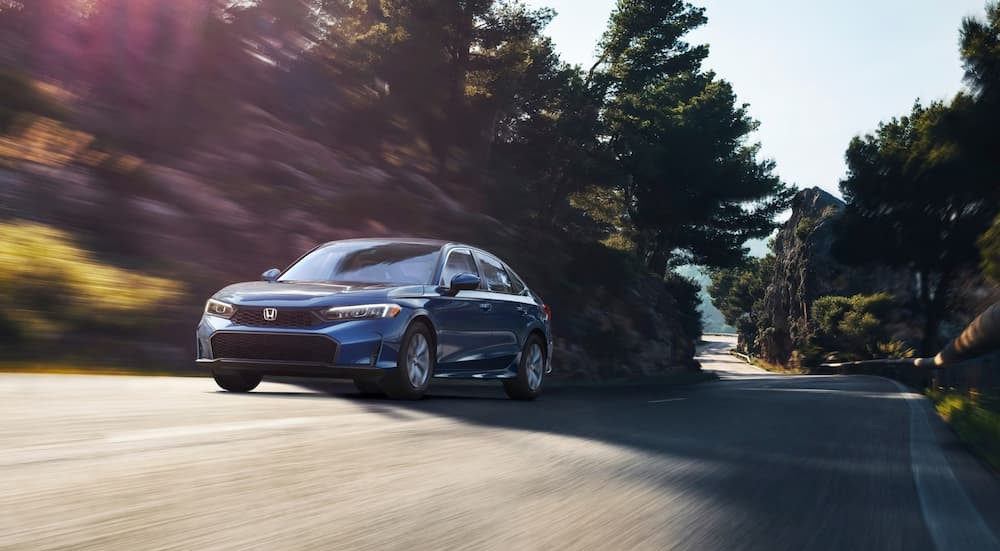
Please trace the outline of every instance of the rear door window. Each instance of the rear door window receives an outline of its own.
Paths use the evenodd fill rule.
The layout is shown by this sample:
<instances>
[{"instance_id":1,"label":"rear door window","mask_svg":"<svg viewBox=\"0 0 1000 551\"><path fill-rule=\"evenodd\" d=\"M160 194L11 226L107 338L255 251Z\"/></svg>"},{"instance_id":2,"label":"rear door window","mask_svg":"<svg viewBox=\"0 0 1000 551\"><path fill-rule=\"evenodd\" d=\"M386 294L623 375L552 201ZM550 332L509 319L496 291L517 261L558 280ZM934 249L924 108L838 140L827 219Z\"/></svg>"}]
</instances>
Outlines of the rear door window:
<instances>
[{"instance_id":1,"label":"rear door window","mask_svg":"<svg viewBox=\"0 0 1000 551\"><path fill-rule=\"evenodd\" d=\"M499 261L483 255L479 255L480 265L482 266L483 274L488 289L493 292L506 293L512 293L512 286L510 278L503 266Z\"/></svg>"}]
</instances>

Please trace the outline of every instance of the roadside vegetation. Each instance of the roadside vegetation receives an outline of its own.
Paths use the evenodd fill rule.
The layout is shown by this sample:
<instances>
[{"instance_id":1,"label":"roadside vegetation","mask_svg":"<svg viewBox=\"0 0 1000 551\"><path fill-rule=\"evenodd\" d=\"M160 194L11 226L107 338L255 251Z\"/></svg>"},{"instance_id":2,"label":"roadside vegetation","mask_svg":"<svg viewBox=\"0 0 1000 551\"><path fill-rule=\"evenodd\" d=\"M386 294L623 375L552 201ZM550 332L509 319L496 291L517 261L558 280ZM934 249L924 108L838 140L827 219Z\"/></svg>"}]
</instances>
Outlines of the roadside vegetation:
<instances>
[{"instance_id":1,"label":"roadside vegetation","mask_svg":"<svg viewBox=\"0 0 1000 551\"><path fill-rule=\"evenodd\" d=\"M960 54L964 63L966 88L949 101L915 102L908 113L880 122L874 132L854 138L846 149L847 175L840 183L844 203L820 191L805 191L797 197L791 218L772 243L772 256L711 272L713 302L739 332L739 349L757 365L776 372L805 372L827 362L932 357L976 316L1000 298L1000 135L995 131L1000 125L1000 4L990 2L983 17L968 17L961 25ZM949 367L949 378L962 384L928 390L938 412L964 440L995 467L1000 467L1000 388L996 387L997 356L993 355L972 366ZM895 377L919 388L930 380L930 372L901 364L882 363L857 367L858 371ZM835 203L834 208L823 208L822 202Z\"/></svg>"},{"instance_id":2,"label":"roadside vegetation","mask_svg":"<svg viewBox=\"0 0 1000 551\"><path fill-rule=\"evenodd\" d=\"M0 219L18 229L31 219L45 239L28 240L0 268L10 270L32 258L48 258L72 244L80 273L56 266L30 297L12 286L3 300L30 300L4 315L7 333L16 336L14 352L45 356L54 341L64 350L80 344L66 335L131 336L107 348L159 348L158 356L180 363L192 357L190 331L207 293L233 280L254 279L265 268L286 263L320 241L363 235L405 234L468 241L495 251L515 267L553 306L559 368L574 378L610 378L690 369L700 328L696 284L674 272L678 265L735 266L745 259L744 241L769 235L792 194L750 137L757 125L728 82L703 66L709 46L687 42L688 33L706 23L705 11L686 2L620 1L611 15L593 67L572 66L561 60L544 31L554 12L507 0L447 2L437 0L170 2L32 0L0 3L1 58L6 68L0 79L0 180L5 187ZM124 276L114 289L97 283ZM102 358L108 349L84 351Z\"/></svg>"},{"instance_id":3,"label":"roadside vegetation","mask_svg":"<svg viewBox=\"0 0 1000 551\"><path fill-rule=\"evenodd\" d=\"M962 440L971 447L995 469L1000 472L1000 394L965 394L952 391L933 391L929 393L938 413L955 431Z\"/></svg>"},{"instance_id":4,"label":"roadside vegetation","mask_svg":"<svg viewBox=\"0 0 1000 551\"><path fill-rule=\"evenodd\" d=\"M824 362L932 356L999 295L996 285L1000 263L1000 156L1000 139L994 129L1000 126L1000 4L988 3L985 17L969 17L962 23L960 51L964 64L967 89L946 102L915 103L907 114L881 122L873 133L857 137L846 147L847 175L840 184L845 204L813 213L793 212L794 226L783 230L784 248L776 258L772 239L772 254L762 259L752 259L733 267L712 270L709 292L728 324L738 328L741 352L779 364L814 366ZM819 289L843 289L841 294L826 294ZM820 269L837 273L810 273Z\"/></svg>"},{"instance_id":5,"label":"roadside vegetation","mask_svg":"<svg viewBox=\"0 0 1000 551\"><path fill-rule=\"evenodd\" d=\"M184 290L177 282L116 267L100 261L92 253L80 247L67 233L39 224L23 222L0 223L0 312L0 338L10 345L34 344L48 348L70 337L81 338L96 334L135 334L150 329L154 324L149 312L168 312Z\"/></svg>"}]
</instances>

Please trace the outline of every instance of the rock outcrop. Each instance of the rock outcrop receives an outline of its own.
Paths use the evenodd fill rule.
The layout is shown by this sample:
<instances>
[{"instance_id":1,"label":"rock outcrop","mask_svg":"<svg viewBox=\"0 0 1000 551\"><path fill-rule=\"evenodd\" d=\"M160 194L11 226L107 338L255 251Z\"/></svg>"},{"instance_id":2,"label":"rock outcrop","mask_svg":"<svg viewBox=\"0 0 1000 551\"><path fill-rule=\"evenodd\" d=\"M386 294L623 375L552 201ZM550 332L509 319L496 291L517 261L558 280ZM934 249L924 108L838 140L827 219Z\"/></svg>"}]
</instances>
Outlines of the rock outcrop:
<instances>
[{"instance_id":1,"label":"rock outcrop","mask_svg":"<svg viewBox=\"0 0 1000 551\"><path fill-rule=\"evenodd\" d=\"M901 298L911 293L906 275L884 268L867 267L859 268L846 266L836 261L831 254L833 238L832 220L844 206L843 201L817 187L800 191L793 200L791 216L778 232L774 242L775 272L764 298L764 316L769 322L760 335L761 356L769 362L785 365L792 359L793 352L804 344L811 331L811 306L817 298L829 295L848 296L861 293L888 292Z\"/></svg>"}]
</instances>

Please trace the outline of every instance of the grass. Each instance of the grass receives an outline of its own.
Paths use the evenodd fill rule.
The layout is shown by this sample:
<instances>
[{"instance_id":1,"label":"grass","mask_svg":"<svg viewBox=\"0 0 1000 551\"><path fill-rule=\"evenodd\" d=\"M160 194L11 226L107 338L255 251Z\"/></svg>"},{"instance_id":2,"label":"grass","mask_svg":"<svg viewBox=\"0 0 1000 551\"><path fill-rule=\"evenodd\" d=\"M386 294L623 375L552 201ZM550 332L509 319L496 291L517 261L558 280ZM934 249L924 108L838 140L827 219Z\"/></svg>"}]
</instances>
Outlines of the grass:
<instances>
[{"instance_id":1,"label":"grass","mask_svg":"<svg viewBox=\"0 0 1000 551\"><path fill-rule=\"evenodd\" d=\"M750 364L761 369L774 373L785 374L805 375L812 373L809 369L802 367L787 367L769 362L760 358L750 357ZM745 361L747 361L739 355L733 354L735 356Z\"/></svg>"},{"instance_id":2,"label":"grass","mask_svg":"<svg viewBox=\"0 0 1000 551\"><path fill-rule=\"evenodd\" d=\"M130 376L180 376L184 377L207 376L207 372L203 373L193 370L186 371L162 369L139 369L113 365L79 363L15 361L0 361L0 373L45 374L76 375L107 375Z\"/></svg>"},{"instance_id":3,"label":"grass","mask_svg":"<svg viewBox=\"0 0 1000 551\"><path fill-rule=\"evenodd\" d=\"M934 403L937 412L954 430L962 441L968 445L990 465L1000 472L1000 396L976 394L966 395L951 391L940 392L930 391L928 395Z\"/></svg>"}]
</instances>

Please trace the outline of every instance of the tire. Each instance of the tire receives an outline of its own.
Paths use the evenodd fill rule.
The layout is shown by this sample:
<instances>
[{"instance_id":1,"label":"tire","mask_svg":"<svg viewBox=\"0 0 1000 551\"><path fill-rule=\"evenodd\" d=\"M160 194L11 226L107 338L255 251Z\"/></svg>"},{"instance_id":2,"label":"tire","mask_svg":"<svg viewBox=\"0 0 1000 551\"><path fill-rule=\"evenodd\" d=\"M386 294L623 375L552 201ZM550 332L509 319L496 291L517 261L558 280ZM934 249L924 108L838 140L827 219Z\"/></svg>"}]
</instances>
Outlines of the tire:
<instances>
[{"instance_id":1,"label":"tire","mask_svg":"<svg viewBox=\"0 0 1000 551\"><path fill-rule=\"evenodd\" d=\"M521 354L516 378L504 379L503 384L505 392L510 399L519 400L535 400L541 393L544 385L546 362L545 344L543 339L537 335L532 335L527 339Z\"/></svg>"},{"instance_id":2,"label":"tire","mask_svg":"<svg viewBox=\"0 0 1000 551\"><path fill-rule=\"evenodd\" d=\"M357 378L353 380L355 388L363 395L376 396L382 396L384 393L377 380L370 378Z\"/></svg>"},{"instance_id":3,"label":"tire","mask_svg":"<svg viewBox=\"0 0 1000 551\"><path fill-rule=\"evenodd\" d=\"M255 373L245 372L231 372L221 373L213 371L213 377L218 386L229 392L242 393L246 393L251 391L258 386L262 379L261 375Z\"/></svg>"},{"instance_id":4,"label":"tire","mask_svg":"<svg viewBox=\"0 0 1000 551\"><path fill-rule=\"evenodd\" d=\"M433 336L431 331L424 323L416 322L408 327L402 339L396 368L380 381L381 388L390 398L402 400L416 400L421 398L429 387L436 363L436 355Z\"/></svg>"}]
</instances>

